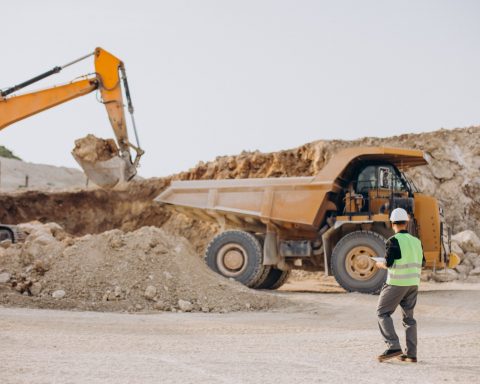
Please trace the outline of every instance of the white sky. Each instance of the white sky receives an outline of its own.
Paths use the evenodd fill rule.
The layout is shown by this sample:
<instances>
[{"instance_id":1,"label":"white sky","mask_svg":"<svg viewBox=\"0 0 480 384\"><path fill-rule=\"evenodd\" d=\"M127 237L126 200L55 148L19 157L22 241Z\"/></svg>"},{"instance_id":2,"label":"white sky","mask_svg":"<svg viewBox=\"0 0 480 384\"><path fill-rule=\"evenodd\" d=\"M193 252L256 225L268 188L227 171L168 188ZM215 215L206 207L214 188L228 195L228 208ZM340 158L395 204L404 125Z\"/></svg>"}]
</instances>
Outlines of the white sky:
<instances>
[{"instance_id":1,"label":"white sky","mask_svg":"<svg viewBox=\"0 0 480 384\"><path fill-rule=\"evenodd\" d=\"M141 143L146 151L139 174L146 177L166 175L192 167L200 160L209 160L218 155L239 153L243 150L269 151L289 148L320 139L350 139L366 136L383 136L480 124L480 2L472 0L324 1L292 0L104 1L17 0L1 2L2 46L0 88L14 85L58 65L62 65L101 46L125 62L135 108ZM113 137L104 108L91 94L10 126L0 133L0 143L10 148L26 161L59 165L77 166L70 154L75 139L90 133L103 137ZM34 89L64 82L94 70L90 59L28 89Z\"/></svg>"}]
</instances>

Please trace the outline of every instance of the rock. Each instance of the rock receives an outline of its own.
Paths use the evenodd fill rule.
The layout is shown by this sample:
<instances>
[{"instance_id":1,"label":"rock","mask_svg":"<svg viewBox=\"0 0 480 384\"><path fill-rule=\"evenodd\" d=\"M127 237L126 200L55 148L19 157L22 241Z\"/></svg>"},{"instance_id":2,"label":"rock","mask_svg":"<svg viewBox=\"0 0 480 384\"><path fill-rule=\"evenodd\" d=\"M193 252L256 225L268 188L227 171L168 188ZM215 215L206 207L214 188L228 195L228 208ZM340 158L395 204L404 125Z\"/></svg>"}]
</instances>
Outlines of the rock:
<instances>
[{"instance_id":1,"label":"rock","mask_svg":"<svg viewBox=\"0 0 480 384\"><path fill-rule=\"evenodd\" d=\"M57 290L52 293L52 297L56 299L61 299L65 297L66 293L64 290Z\"/></svg>"},{"instance_id":2,"label":"rock","mask_svg":"<svg viewBox=\"0 0 480 384\"><path fill-rule=\"evenodd\" d=\"M251 308L251 304L250 303L246 303L245 306L247 310L250 310Z\"/></svg>"},{"instance_id":3,"label":"rock","mask_svg":"<svg viewBox=\"0 0 480 384\"><path fill-rule=\"evenodd\" d=\"M469 265L463 264L459 264L461 265L456 265L458 266L454 269L463 277L461 278L466 278L466 277L472 269L473 268Z\"/></svg>"},{"instance_id":4,"label":"rock","mask_svg":"<svg viewBox=\"0 0 480 384\"><path fill-rule=\"evenodd\" d=\"M480 267L480 255L479 255L476 253L470 252L465 255L465 259L469 261L471 265L475 268L476 267Z\"/></svg>"},{"instance_id":5,"label":"rock","mask_svg":"<svg viewBox=\"0 0 480 384\"><path fill-rule=\"evenodd\" d=\"M179 299L178 302L178 307L179 307L181 311L186 312L191 312L193 308L193 306L191 302L185 300Z\"/></svg>"},{"instance_id":6,"label":"rock","mask_svg":"<svg viewBox=\"0 0 480 384\"><path fill-rule=\"evenodd\" d=\"M460 260L463 260L465 256L465 255L462 249L458 244L458 243L452 241L451 246L451 252L456 254L459 256Z\"/></svg>"},{"instance_id":7,"label":"rock","mask_svg":"<svg viewBox=\"0 0 480 384\"><path fill-rule=\"evenodd\" d=\"M480 267L476 267L476 268L470 271L469 276L480 276Z\"/></svg>"},{"instance_id":8,"label":"rock","mask_svg":"<svg viewBox=\"0 0 480 384\"><path fill-rule=\"evenodd\" d=\"M3 249L7 249L12 245L12 241L10 239L6 239L0 242L0 247L5 248Z\"/></svg>"},{"instance_id":9,"label":"rock","mask_svg":"<svg viewBox=\"0 0 480 384\"><path fill-rule=\"evenodd\" d=\"M148 300L154 300L155 297L157 293L157 290L155 286L148 285L146 289L144 295Z\"/></svg>"},{"instance_id":10,"label":"rock","mask_svg":"<svg viewBox=\"0 0 480 384\"><path fill-rule=\"evenodd\" d=\"M427 270L428 271L423 270L425 271L422 271L420 279L421 281L425 282L430 280L432 276L432 272Z\"/></svg>"},{"instance_id":11,"label":"rock","mask_svg":"<svg viewBox=\"0 0 480 384\"><path fill-rule=\"evenodd\" d=\"M154 307L155 310L159 310L164 311L162 310L166 310L170 307L168 305L161 301L156 301L158 302L155 302L153 307Z\"/></svg>"},{"instance_id":12,"label":"rock","mask_svg":"<svg viewBox=\"0 0 480 384\"><path fill-rule=\"evenodd\" d=\"M432 279L437 282L447 282L457 280L459 276L457 272L452 269L445 269L447 270L442 270L435 272L437 273L432 273Z\"/></svg>"},{"instance_id":13,"label":"rock","mask_svg":"<svg viewBox=\"0 0 480 384\"><path fill-rule=\"evenodd\" d=\"M114 293L115 297L121 297L122 293L122 291L121 287L117 286L116 286L114 290Z\"/></svg>"},{"instance_id":14,"label":"rock","mask_svg":"<svg viewBox=\"0 0 480 384\"><path fill-rule=\"evenodd\" d=\"M6 272L2 272L4 273L0 273L0 283L5 283L9 282L11 277L10 273Z\"/></svg>"},{"instance_id":15,"label":"rock","mask_svg":"<svg viewBox=\"0 0 480 384\"><path fill-rule=\"evenodd\" d=\"M203 306L201 309L202 312L206 313L210 312L210 308L206 306Z\"/></svg>"},{"instance_id":16,"label":"rock","mask_svg":"<svg viewBox=\"0 0 480 384\"><path fill-rule=\"evenodd\" d=\"M480 238L471 230L465 230L452 236L452 241L455 241L461 247L464 252L473 252L480 253Z\"/></svg>"},{"instance_id":17,"label":"rock","mask_svg":"<svg viewBox=\"0 0 480 384\"><path fill-rule=\"evenodd\" d=\"M448 180L452 178L454 176L454 172L451 167L445 167L444 164L434 160L432 160L429 164L429 166L434 177L438 179L444 180Z\"/></svg>"},{"instance_id":18,"label":"rock","mask_svg":"<svg viewBox=\"0 0 480 384\"><path fill-rule=\"evenodd\" d=\"M36 282L32 284L30 288L30 292L33 296L37 296L40 295L42 288L42 286L40 282Z\"/></svg>"}]
</instances>

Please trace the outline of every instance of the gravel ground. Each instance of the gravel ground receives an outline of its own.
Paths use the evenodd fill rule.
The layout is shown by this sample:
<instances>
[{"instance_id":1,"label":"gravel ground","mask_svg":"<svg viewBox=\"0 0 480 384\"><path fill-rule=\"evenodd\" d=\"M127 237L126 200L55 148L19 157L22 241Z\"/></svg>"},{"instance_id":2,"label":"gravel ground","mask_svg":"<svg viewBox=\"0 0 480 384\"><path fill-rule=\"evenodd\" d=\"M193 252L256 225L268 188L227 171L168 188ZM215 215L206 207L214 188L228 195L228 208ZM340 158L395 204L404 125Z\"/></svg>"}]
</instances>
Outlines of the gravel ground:
<instances>
[{"instance_id":1,"label":"gravel ground","mask_svg":"<svg viewBox=\"0 0 480 384\"><path fill-rule=\"evenodd\" d=\"M395 361L379 364L374 357L384 349L376 324L375 313L376 296L330 292L280 292L276 294L292 299L295 305L280 310L265 312L241 312L225 314L182 313L132 314L58 311L51 310L0 308L0 354L2 383L197 383L338 383L345 382L368 383L436 383L441 382L474 383L480 374L480 360L478 356L480 341L480 285L426 285L420 295L416 313L419 326L419 363L415 365ZM396 313L397 330L401 331L400 319Z\"/></svg>"}]
</instances>

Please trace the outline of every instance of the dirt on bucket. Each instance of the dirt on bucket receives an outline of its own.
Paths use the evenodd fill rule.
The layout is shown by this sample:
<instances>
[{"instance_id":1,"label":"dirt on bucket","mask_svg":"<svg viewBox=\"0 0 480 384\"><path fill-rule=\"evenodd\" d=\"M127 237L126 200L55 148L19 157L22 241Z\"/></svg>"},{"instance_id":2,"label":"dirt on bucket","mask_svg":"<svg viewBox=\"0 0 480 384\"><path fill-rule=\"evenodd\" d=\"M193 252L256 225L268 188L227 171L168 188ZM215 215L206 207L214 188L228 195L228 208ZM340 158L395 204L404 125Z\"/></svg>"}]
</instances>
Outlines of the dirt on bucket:
<instances>
[{"instance_id":1,"label":"dirt on bucket","mask_svg":"<svg viewBox=\"0 0 480 384\"><path fill-rule=\"evenodd\" d=\"M121 181L125 172L125 163L119 156L119 151L114 139L102 139L90 134L85 137L75 141L75 147L72 151L72 155L82 168L89 179L102 188L111 189Z\"/></svg>"}]
</instances>

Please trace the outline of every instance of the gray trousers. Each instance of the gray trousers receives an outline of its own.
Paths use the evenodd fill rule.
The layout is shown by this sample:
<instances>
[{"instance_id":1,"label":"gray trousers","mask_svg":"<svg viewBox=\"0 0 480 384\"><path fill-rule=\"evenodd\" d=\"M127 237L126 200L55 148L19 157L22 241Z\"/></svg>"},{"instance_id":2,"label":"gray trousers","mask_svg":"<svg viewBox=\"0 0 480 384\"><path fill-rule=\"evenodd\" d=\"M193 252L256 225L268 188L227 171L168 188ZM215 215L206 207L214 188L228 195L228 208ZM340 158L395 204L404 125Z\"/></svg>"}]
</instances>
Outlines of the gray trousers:
<instances>
[{"instance_id":1,"label":"gray trousers","mask_svg":"<svg viewBox=\"0 0 480 384\"><path fill-rule=\"evenodd\" d=\"M395 331L394 325L391 316L399 305L401 306L403 318L403 324L406 334L406 348L405 353L410 357L416 357L417 351L417 327L415 319L413 317L414 309L417 300L418 286L395 286L384 284L379 297L377 308L378 323L380 330L388 349L401 349L399 339Z\"/></svg>"}]
</instances>

